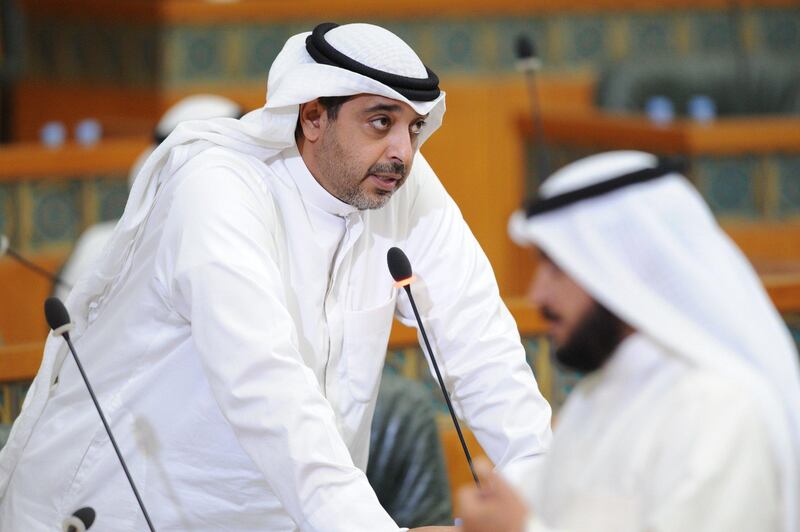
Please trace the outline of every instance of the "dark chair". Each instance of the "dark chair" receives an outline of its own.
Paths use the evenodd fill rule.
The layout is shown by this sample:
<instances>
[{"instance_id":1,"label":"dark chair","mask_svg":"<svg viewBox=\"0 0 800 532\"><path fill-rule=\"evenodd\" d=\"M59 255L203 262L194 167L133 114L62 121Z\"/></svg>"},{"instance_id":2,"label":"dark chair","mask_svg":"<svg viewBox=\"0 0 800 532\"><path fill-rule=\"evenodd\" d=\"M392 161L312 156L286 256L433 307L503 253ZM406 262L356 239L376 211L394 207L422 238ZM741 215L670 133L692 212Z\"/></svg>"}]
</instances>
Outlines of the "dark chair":
<instances>
[{"instance_id":1,"label":"dark chair","mask_svg":"<svg viewBox=\"0 0 800 532\"><path fill-rule=\"evenodd\" d=\"M433 400L427 389L419 383L398 375L392 371L385 370L383 376L373 422L367 476L382 505L399 525L409 527L442 524L452 524L452 509L449 486L443 452L438 433Z\"/></svg>"}]
</instances>

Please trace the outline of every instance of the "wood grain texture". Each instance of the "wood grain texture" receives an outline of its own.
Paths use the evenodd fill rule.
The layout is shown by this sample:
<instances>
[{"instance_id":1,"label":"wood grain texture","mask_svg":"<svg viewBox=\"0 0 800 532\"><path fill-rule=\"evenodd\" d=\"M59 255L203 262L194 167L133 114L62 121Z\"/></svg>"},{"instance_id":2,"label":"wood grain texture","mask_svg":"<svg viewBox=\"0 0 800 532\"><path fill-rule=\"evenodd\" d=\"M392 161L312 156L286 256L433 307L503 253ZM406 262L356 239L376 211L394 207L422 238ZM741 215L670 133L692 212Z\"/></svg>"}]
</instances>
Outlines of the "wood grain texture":
<instances>
[{"instance_id":1,"label":"wood grain texture","mask_svg":"<svg viewBox=\"0 0 800 532\"><path fill-rule=\"evenodd\" d=\"M98 175L119 175L126 176L134 161L150 143L149 137L139 137L104 140L89 146L83 146L71 141L59 147L49 148L37 143L14 143L0 148L0 183L6 182L35 181L40 179L67 180L94 178Z\"/></svg>"},{"instance_id":2,"label":"wood grain texture","mask_svg":"<svg viewBox=\"0 0 800 532\"><path fill-rule=\"evenodd\" d=\"M51 294L52 288L50 281L8 257L1 257L0 262L0 294L2 294L2 303L0 307L0 338L5 345L12 345L40 341L44 338L48 330L44 315L44 301ZM65 255L63 252L42 254L27 258L50 272L56 272L63 262Z\"/></svg>"},{"instance_id":3,"label":"wood grain texture","mask_svg":"<svg viewBox=\"0 0 800 532\"><path fill-rule=\"evenodd\" d=\"M788 116L760 116L736 118L721 118L706 124L683 119L664 125L653 124L646 117L636 114L608 113L595 108L588 109L551 106L543 109L542 124L548 142L584 148L609 149L635 149L662 154L709 155L715 156L765 152L800 152L800 118ZM530 119L524 115L520 115L519 123L524 135L530 137L533 133Z\"/></svg>"}]
</instances>

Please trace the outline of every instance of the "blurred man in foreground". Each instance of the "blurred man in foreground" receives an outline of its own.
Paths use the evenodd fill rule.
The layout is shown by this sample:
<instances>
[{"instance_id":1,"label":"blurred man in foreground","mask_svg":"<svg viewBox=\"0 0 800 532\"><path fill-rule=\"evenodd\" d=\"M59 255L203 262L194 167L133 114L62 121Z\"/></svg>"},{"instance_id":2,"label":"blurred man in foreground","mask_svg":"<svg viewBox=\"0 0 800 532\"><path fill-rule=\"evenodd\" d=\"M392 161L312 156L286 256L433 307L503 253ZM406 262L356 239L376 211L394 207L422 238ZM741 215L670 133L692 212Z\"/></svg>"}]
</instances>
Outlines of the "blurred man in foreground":
<instances>
[{"instance_id":1,"label":"blurred man in foreground","mask_svg":"<svg viewBox=\"0 0 800 532\"><path fill-rule=\"evenodd\" d=\"M587 374L563 406L542 477L530 481L527 513L522 499L483 464L480 468L485 491L467 490L459 497L464 532L507 531L797 531L800 527L798 477L800 470L800 391L797 352L780 317L747 261L721 230L698 194L673 166L641 152L612 152L585 158L557 172L541 186L540 198L512 217L509 230L517 243L536 246L541 254L540 268L529 296L548 320L559 363Z\"/></svg>"}]
</instances>

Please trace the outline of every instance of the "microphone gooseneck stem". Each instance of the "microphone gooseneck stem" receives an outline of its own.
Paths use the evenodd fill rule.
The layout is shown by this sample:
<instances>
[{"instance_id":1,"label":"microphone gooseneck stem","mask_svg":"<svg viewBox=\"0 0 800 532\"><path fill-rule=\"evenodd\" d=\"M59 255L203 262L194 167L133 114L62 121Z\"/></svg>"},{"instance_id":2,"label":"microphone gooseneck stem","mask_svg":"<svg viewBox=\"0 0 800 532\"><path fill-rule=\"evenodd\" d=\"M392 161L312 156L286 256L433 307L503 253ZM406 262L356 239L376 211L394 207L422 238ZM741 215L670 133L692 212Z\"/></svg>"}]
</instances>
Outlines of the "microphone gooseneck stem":
<instances>
[{"instance_id":1,"label":"microphone gooseneck stem","mask_svg":"<svg viewBox=\"0 0 800 532\"><path fill-rule=\"evenodd\" d=\"M472 475L477 487L480 488L480 482L474 468L471 456L464 438L451 401L432 350L419 313L412 295L410 285L405 285L404 288L407 294L420 330L426 348L444 397L462 447Z\"/></svg>"},{"instance_id":2,"label":"microphone gooseneck stem","mask_svg":"<svg viewBox=\"0 0 800 532\"><path fill-rule=\"evenodd\" d=\"M544 144L545 140L544 130L541 118L541 112L539 102L539 95L536 80L535 71L531 69L526 71L526 79L531 108L531 114L533 137L536 147L536 170L538 183L540 184L550 175L550 167L548 155Z\"/></svg>"},{"instance_id":3,"label":"microphone gooseneck stem","mask_svg":"<svg viewBox=\"0 0 800 532\"><path fill-rule=\"evenodd\" d=\"M54 274L38 265L32 262L21 255L12 248L8 248L5 253L12 257L29 269L41 275L54 283L62 285L71 290L72 286L61 279L58 275Z\"/></svg>"},{"instance_id":4,"label":"microphone gooseneck stem","mask_svg":"<svg viewBox=\"0 0 800 532\"><path fill-rule=\"evenodd\" d=\"M745 37L746 28L742 10L743 8L741 0L730 0L728 3L728 15L733 32L733 40L732 47L734 56L735 68L735 75L740 96L736 102L738 107L737 112L743 114L747 112L746 103L754 97L753 93L755 88L753 81L751 63L744 37Z\"/></svg>"},{"instance_id":5,"label":"microphone gooseneck stem","mask_svg":"<svg viewBox=\"0 0 800 532\"><path fill-rule=\"evenodd\" d=\"M68 333L64 333L63 336L66 341L82 377L86 385L92 400L98 412L106 432L107 433L125 474L127 478L146 521L151 532L155 532L152 522L131 476L102 410L75 350Z\"/></svg>"}]
</instances>

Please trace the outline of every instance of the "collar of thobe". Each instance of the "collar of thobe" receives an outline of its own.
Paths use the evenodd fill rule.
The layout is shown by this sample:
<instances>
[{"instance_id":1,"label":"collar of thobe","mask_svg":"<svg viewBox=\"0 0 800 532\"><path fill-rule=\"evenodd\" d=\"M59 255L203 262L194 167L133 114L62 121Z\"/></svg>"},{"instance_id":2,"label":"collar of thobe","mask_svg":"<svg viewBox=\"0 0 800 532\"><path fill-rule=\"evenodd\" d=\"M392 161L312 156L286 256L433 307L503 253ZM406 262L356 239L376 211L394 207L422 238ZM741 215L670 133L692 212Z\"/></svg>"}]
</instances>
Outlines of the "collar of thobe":
<instances>
[{"instance_id":1,"label":"collar of thobe","mask_svg":"<svg viewBox=\"0 0 800 532\"><path fill-rule=\"evenodd\" d=\"M316 179L310 172L302 158L296 146L288 149L285 161L288 169L305 201L330 214L342 217L347 217L359 210L355 207L343 202L328 192Z\"/></svg>"}]
</instances>

